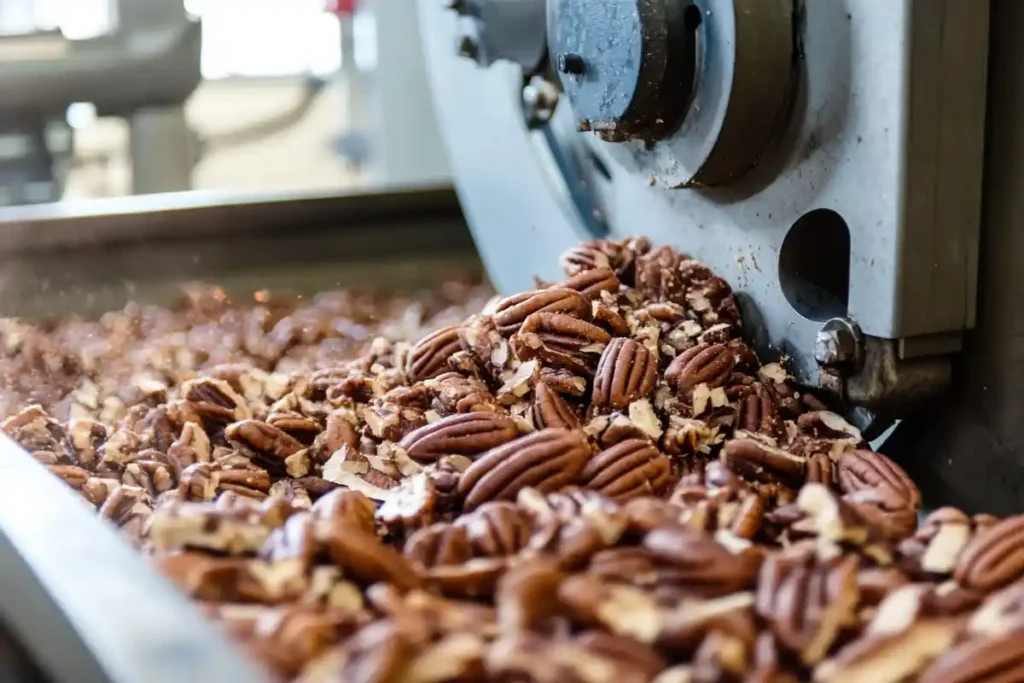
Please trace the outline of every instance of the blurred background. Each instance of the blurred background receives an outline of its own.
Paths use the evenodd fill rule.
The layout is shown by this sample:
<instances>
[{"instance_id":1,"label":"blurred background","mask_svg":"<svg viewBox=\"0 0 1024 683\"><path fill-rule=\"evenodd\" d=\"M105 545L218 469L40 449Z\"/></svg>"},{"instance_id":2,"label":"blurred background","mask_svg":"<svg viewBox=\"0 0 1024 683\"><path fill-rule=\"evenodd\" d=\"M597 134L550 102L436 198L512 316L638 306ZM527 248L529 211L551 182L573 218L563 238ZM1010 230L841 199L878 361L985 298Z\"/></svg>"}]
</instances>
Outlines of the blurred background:
<instances>
[{"instance_id":1,"label":"blurred background","mask_svg":"<svg viewBox=\"0 0 1024 683\"><path fill-rule=\"evenodd\" d=\"M7 96L0 104L0 206L188 190L327 191L446 183L448 174L424 75L416 17L412 3L374 0L0 0L0 87Z\"/></svg>"}]
</instances>

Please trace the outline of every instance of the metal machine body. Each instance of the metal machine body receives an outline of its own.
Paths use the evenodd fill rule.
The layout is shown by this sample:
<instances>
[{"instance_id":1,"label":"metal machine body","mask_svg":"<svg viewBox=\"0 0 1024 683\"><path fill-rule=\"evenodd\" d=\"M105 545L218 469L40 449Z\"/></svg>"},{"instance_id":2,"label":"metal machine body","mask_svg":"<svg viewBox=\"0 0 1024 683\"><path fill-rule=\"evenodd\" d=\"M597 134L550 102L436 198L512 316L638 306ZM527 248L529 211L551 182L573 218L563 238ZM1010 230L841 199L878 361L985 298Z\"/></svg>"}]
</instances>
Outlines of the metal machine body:
<instances>
[{"instance_id":1,"label":"metal machine body","mask_svg":"<svg viewBox=\"0 0 1024 683\"><path fill-rule=\"evenodd\" d=\"M974 326L988 63L989 1L964 3L953 0L692 0L462 0L447 7L435 0L420 0L430 76L459 194L487 267L501 290L529 288L534 275L554 277L559 251L584 238L641 234L700 258L734 285L761 351L787 356L801 380L830 389L847 402L860 425L876 433L949 386L952 354L961 348L964 331ZM499 33L502 15L534 16L545 10L516 52ZM533 65L537 32L546 36L547 56ZM550 115L537 116L538 87L550 86L543 102Z\"/></svg>"}]
</instances>

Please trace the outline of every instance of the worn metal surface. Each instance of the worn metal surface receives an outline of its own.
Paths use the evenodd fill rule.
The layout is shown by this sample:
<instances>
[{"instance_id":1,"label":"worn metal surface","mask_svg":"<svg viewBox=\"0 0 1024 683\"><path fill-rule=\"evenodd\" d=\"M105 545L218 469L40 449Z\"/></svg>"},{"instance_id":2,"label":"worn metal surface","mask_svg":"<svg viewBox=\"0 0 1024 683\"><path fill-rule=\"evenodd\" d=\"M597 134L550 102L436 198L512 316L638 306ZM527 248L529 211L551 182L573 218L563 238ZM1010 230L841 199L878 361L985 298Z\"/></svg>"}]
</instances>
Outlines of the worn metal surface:
<instances>
[{"instance_id":1,"label":"worn metal surface","mask_svg":"<svg viewBox=\"0 0 1024 683\"><path fill-rule=\"evenodd\" d=\"M51 680L60 683L190 683L261 682L270 680L246 658L174 588L147 566L141 556L94 514L74 492L4 436L0 435L0 573L4 578L4 598L0 603L0 620Z\"/></svg>"},{"instance_id":2,"label":"worn metal surface","mask_svg":"<svg viewBox=\"0 0 1024 683\"><path fill-rule=\"evenodd\" d=\"M846 313L871 337L894 339L959 332L973 323L987 53L988 3L951 0L806 0L799 13L801 54L790 122L757 167L726 187L710 190L666 189L694 169L683 163L652 173L637 143L614 145L586 138L609 172L609 181L596 184L612 235L646 234L656 243L670 243L703 260L736 286L752 329L764 331L758 345L790 355L800 376L814 383L819 375L812 349L821 321ZM450 55L455 20L430 0L421 0L428 66L459 193L484 260L500 289L529 288L533 275L557 277L556 254L587 232L540 172L519 112L515 71L496 65L485 71ZM814 209L831 209L844 221L849 233L849 255L838 249L841 263L824 263L825 270L850 266L847 311L794 309L780 287L780 251L791 226ZM743 9L778 7L777 3L707 1L701 28L701 69L694 110L717 112L706 125L727 123L723 91L742 77L759 83L761 65L748 50L777 37L745 23ZM741 52L738 62L723 58L733 47ZM667 143L657 143L651 155L667 154ZM560 107L551 123L570 115ZM726 158L744 147L739 141Z\"/></svg>"},{"instance_id":3,"label":"worn metal surface","mask_svg":"<svg viewBox=\"0 0 1024 683\"><path fill-rule=\"evenodd\" d=\"M1024 193L1020 192L1024 169L1024 43L1019 39L1024 31L1024 4L1016 0L992 0L987 143L985 158L984 206L981 237L977 326L966 337L955 370L955 388L944 400L923 410L914 420L906 420L887 445L934 499L975 512L1014 514L1024 511L1024 373L1024 270L1020 265L1024 247Z\"/></svg>"},{"instance_id":4,"label":"worn metal surface","mask_svg":"<svg viewBox=\"0 0 1024 683\"><path fill-rule=\"evenodd\" d=\"M92 315L123 306L128 300L167 305L178 299L180 283L198 279L218 283L230 292L246 293L266 288L288 290L303 294L347 286L408 290L434 285L450 272L478 272L481 268L454 193L449 187L340 195L288 195L255 197L243 194L199 192L5 209L0 210L0 315L40 317L71 313Z\"/></svg>"},{"instance_id":5,"label":"worn metal surface","mask_svg":"<svg viewBox=\"0 0 1024 683\"><path fill-rule=\"evenodd\" d=\"M459 0L448 4L450 8L460 16L464 38L468 38L474 46L473 55L466 55L485 67L499 60L507 60L516 64L529 74L539 69L545 60L547 51L546 26L546 0Z\"/></svg>"}]
</instances>

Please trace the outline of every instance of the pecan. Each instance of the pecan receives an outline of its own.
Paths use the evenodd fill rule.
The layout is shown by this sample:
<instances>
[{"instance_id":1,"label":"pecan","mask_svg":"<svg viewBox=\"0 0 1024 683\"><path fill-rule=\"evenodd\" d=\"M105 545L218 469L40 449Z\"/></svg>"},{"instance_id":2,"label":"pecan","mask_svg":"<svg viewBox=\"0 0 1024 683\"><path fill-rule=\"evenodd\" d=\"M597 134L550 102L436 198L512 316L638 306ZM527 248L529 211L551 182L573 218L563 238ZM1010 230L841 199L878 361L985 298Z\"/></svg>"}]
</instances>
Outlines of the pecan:
<instances>
[{"instance_id":1,"label":"pecan","mask_svg":"<svg viewBox=\"0 0 1024 683\"><path fill-rule=\"evenodd\" d=\"M517 499L519 506L528 509L534 518L535 531L530 540L530 548L554 555L564 567L572 569L584 565L594 553L614 545L625 531L626 519L620 508L609 499L594 492L570 487L556 493L544 495L536 489L526 489L521 491Z\"/></svg>"},{"instance_id":2,"label":"pecan","mask_svg":"<svg viewBox=\"0 0 1024 683\"><path fill-rule=\"evenodd\" d=\"M936 510L927 516L913 536L900 544L899 551L904 559L903 564L908 570L932 575L951 575L961 554L971 539L971 520L966 514L954 508L947 507Z\"/></svg>"},{"instance_id":3,"label":"pecan","mask_svg":"<svg viewBox=\"0 0 1024 683\"><path fill-rule=\"evenodd\" d=\"M942 654L928 667L922 673L918 681L922 683L975 683L1009 681L1019 678L1024 670L1024 631L1015 631L995 638L976 640L963 643Z\"/></svg>"},{"instance_id":4,"label":"pecan","mask_svg":"<svg viewBox=\"0 0 1024 683\"><path fill-rule=\"evenodd\" d=\"M545 381L540 381L535 385L532 412L534 425L539 429L553 428L560 429L576 429L580 427L579 418L562 396L551 388Z\"/></svg>"},{"instance_id":5,"label":"pecan","mask_svg":"<svg viewBox=\"0 0 1024 683\"><path fill-rule=\"evenodd\" d=\"M869 489L881 508L888 512L895 512L909 508L915 510L921 507L921 493L903 469L886 456L867 450L857 450L844 453L838 460L838 479L841 490L847 494L856 494Z\"/></svg>"},{"instance_id":6,"label":"pecan","mask_svg":"<svg viewBox=\"0 0 1024 683\"><path fill-rule=\"evenodd\" d=\"M653 389L657 378L658 360L644 345L630 339L615 338L606 347L599 361L595 375L592 399L593 405L618 409L624 408L634 401L647 396Z\"/></svg>"},{"instance_id":7,"label":"pecan","mask_svg":"<svg viewBox=\"0 0 1024 683\"><path fill-rule=\"evenodd\" d=\"M451 325L440 329L428 335L415 344L409 354L407 362L407 371L410 381L419 381L434 378L444 373L447 369L448 358L461 348L459 340L459 326Z\"/></svg>"},{"instance_id":8,"label":"pecan","mask_svg":"<svg viewBox=\"0 0 1024 683\"><path fill-rule=\"evenodd\" d=\"M740 401L738 426L742 429L751 432L760 433L772 437L778 436L781 423L775 405L767 391L760 384L755 384L752 392Z\"/></svg>"},{"instance_id":9,"label":"pecan","mask_svg":"<svg viewBox=\"0 0 1024 683\"><path fill-rule=\"evenodd\" d=\"M1018 580L1024 573L1024 514L1007 518L980 534L962 551L953 576L962 586L990 592Z\"/></svg>"},{"instance_id":10,"label":"pecan","mask_svg":"<svg viewBox=\"0 0 1024 683\"><path fill-rule=\"evenodd\" d=\"M361 492L345 488L338 488L320 497L313 505L311 510L314 517L333 523L346 526L353 526L367 534L374 534L376 530L375 514L376 508L373 502Z\"/></svg>"},{"instance_id":11,"label":"pecan","mask_svg":"<svg viewBox=\"0 0 1024 683\"><path fill-rule=\"evenodd\" d=\"M400 482L399 486L392 490L391 494L377 512L377 518L392 535L399 537L433 522L436 516L437 498L433 481L426 472L421 472Z\"/></svg>"},{"instance_id":12,"label":"pecan","mask_svg":"<svg viewBox=\"0 0 1024 683\"><path fill-rule=\"evenodd\" d=\"M346 641L339 655L337 667L326 671L322 676L310 680L327 680L350 681L354 683L400 683L408 680L412 662L417 653L420 640L399 622L380 620L372 623L359 630L354 636Z\"/></svg>"},{"instance_id":13,"label":"pecan","mask_svg":"<svg viewBox=\"0 0 1024 683\"><path fill-rule=\"evenodd\" d=\"M677 356L665 371L665 379L671 383L682 397L687 398L691 396L698 385L705 384L710 389L723 386L732 374L735 363L734 355L724 344L698 345Z\"/></svg>"},{"instance_id":14,"label":"pecan","mask_svg":"<svg viewBox=\"0 0 1024 683\"><path fill-rule=\"evenodd\" d=\"M254 602L273 604L294 601L301 596L307 585L301 566L287 563L269 564L257 560L217 557L191 552L157 556L158 568L183 591L196 599L223 602Z\"/></svg>"},{"instance_id":15,"label":"pecan","mask_svg":"<svg viewBox=\"0 0 1024 683\"><path fill-rule=\"evenodd\" d=\"M644 643L653 643L661 632L667 613L647 593L630 586L605 582L595 576L587 574L576 574L565 579L559 586L558 597L569 610L574 620L586 626L599 625L614 634L629 637Z\"/></svg>"},{"instance_id":16,"label":"pecan","mask_svg":"<svg viewBox=\"0 0 1024 683\"><path fill-rule=\"evenodd\" d=\"M424 527L411 535L404 546L403 553L410 561L424 568L429 568L445 565L457 565L468 561L473 555L473 548L465 527L443 522Z\"/></svg>"},{"instance_id":17,"label":"pecan","mask_svg":"<svg viewBox=\"0 0 1024 683\"><path fill-rule=\"evenodd\" d=\"M623 267L628 258L628 251L620 244L613 241L600 239L583 242L569 249L560 256L559 262L566 274L570 277L582 272L602 268L611 268L617 271Z\"/></svg>"},{"instance_id":18,"label":"pecan","mask_svg":"<svg viewBox=\"0 0 1024 683\"><path fill-rule=\"evenodd\" d=\"M246 420L228 425L225 429L225 437L234 445L250 449L257 454L253 461L273 469L284 469L287 459L303 450L303 445L299 441L282 431L263 422L255 420ZM304 476L305 473L296 476Z\"/></svg>"},{"instance_id":19,"label":"pecan","mask_svg":"<svg viewBox=\"0 0 1024 683\"><path fill-rule=\"evenodd\" d=\"M579 481L582 486L593 489L617 501L623 501L643 495L663 495L672 485L671 461L646 440L628 439L600 452L589 460L580 475Z\"/></svg>"},{"instance_id":20,"label":"pecan","mask_svg":"<svg viewBox=\"0 0 1024 683\"><path fill-rule=\"evenodd\" d=\"M193 410L206 422L225 424L249 419L253 416L244 398L235 391L228 382L211 378L201 378L183 383L181 389L181 394L192 411Z\"/></svg>"},{"instance_id":21,"label":"pecan","mask_svg":"<svg viewBox=\"0 0 1024 683\"><path fill-rule=\"evenodd\" d=\"M52 465L48 467L50 472L60 478L66 484L74 489L79 490L85 487L90 477L90 473L86 469L71 465ZM129 480L125 484L134 485Z\"/></svg>"},{"instance_id":22,"label":"pecan","mask_svg":"<svg viewBox=\"0 0 1024 683\"><path fill-rule=\"evenodd\" d=\"M578 292L564 288L552 288L525 292L507 297L499 302L494 313L494 322L499 332L507 337L518 331L528 315L539 312L562 313L583 319L589 316L591 308L587 299Z\"/></svg>"},{"instance_id":23,"label":"pecan","mask_svg":"<svg viewBox=\"0 0 1024 683\"><path fill-rule=\"evenodd\" d=\"M836 483L836 469L834 463L826 454L816 453L807 458L805 465L805 483L816 483L831 487Z\"/></svg>"},{"instance_id":24,"label":"pecan","mask_svg":"<svg viewBox=\"0 0 1024 683\"><path fill-rule=\"evenodd\" d=\"M521 489L535 487L544 492L554 491L576 480L590 456L590 448L582 434L577 431L545 429L492 449L478 459L464 472L459 484L459 492L465 496L464 509L470 511L491 500L513 500Z\"/></svg>"},{"instance_id":25,"label":"pecan","mask_svg":"<svg viewBox=\"0 0 1024 683\"><path fill-rule=\"evenodd\" d=\"M420 583L419 578L407 559L391 547L384 545L375 535L367 533L357 527L342 524L333 526L329 533L324 534L322 540L332 560L345 571L345 575L363 584L384 581L391 583L401 590L406 590L417 587Z\"/></svg>"},{"instance_id":26,"label":"pecan","mask_svg":"<svg viewBox=\"0 0 1024 683\"><path fill-rule=\"evenodd\" d=\"M1024 583L1018 582L1012 584L989 595L981 606L972 616L968 624L968 631L971 636L984 638L1002 636L1014 631L1024 631Z\"/></svg>"},{"instance_id":27,"label":"pecan","mask_svg":"<svg viewBox=\"0 0 1024 683\"><path fill-rule=\"evenodd\" d=\"M619 312L607 304L601 301L593 301L591 305L591 316L594 323L603 327L615 336L624 337L630 335L630 327L626 321Z\"/></svg>"},{"instance_id":28,"label":"pecan","mask_svg":"<svg viewBox=\"0 0 1024 683\"><path fill-rule=\"evenodd\" d=\"M253 554L259 551L271 533L271 528L256 516L223 509L209 503L184 502L163 507L152 514L147 531L148 538L155 549L163 551L194 550L206 550L229 555Z\"/></svg>"},{"instance_id":29,"label":"pecan","mask_svg":"<svg viewBox=\"0 0 1024 683\"><path fill-rule=\"evenodd\" d=\"M465 527L476 553L485 557L501 557L513 555L525 548L532 534L531 519L529 515L512 502L497 501L482 504L474 512L462 516L456 521L457 525Z\"/></svg>"},{"instance_id":30,"label":"pecan","mask_svg":"<svg viewBox=\"0 0 1024 683\"><path fill-rule=\"evenodd\" d=\"M596 299L600 297L602 292L617 293L621 284L618 278L610 268L598 268L578 273L557 286L561 288L578 292L588 299Z\"/></svg>"},{"instance_id":31,"label":"pecan","mask_svg":"<svg viewBox=\"0 0 1024 683\"><path fill-rule=\"evenodd\" d=\"M856 623L856 609L859 597L857 574L858 558L852 554L818 562L814 546L797 545L768 557L761 568L757 592L757 613L770 624L779 644L797 655L805 665L812 666L821 661L830 650L844 627Z\"/></svg>"},{"instance_id":32,"label":"pecan","mask_svg":"<svg viewBox=\"0 0 1024 683\"><path fill-rule=\"evenodd\" d=\"M212 450L209 438L201 426L195 423L189 422L183 425L179 437L172 443L167 452L169 457L174 458L180 467L184 468L199 462L210 462Z\"/></svg>"},{"instance_id":33,"label":"pecan","mask_svg":"<svg viewBox=\"0 0 1024 683\"><path fill-rule=\"evenodd\" d=\"M592 375L597 360L611 338L609 334L599 327L569 315L556 313L537 313L527 317L520 329L511 339L513 350L522 361L536 359L547 365L568 370L573 373L588 376Z\"/></svg>"},{"instance_id":34,"label":"pecan","mask_svg":"<svg viewBox=\"0 0 1024 683\"><path fill-rule=\"evenodd\" d=\"M505 632L531 630L539 626L547 619L555 615L559 607L557 596L559 584L566 577L555 562L537 557L507 571L498 582L496 593L499 626Z\"/></svg>"},{"instance_id":35,"label":"pecan","mask_svg":"<svg viewBox=\"0 0 1024 683\"><path fill-rule=\"evenodd\" d=\"M453 415L424 426L406 435L399 445L410 457L421 463L431 463L446 455L476 456L483 452L511 441L519 435L515 422L509 418L487 412L472 412Z\"/></svg>"},{"instance_id":36,"label":"pecan","mask_svg":"<svg viewBox=\"0 0 1024 683\"><path fill-rule=\"evenodd\" d=\"M285 677L297 676L305 664L325 651L345 634L355 629L360 623L350 615L325 611L317 607L300 605L291 605L286 607L264 608L248 629L242 626L236 634L243 642L249 652L270 665L276 672Z\"/></svg>"},{"instance_id":37,"label":"pecan","mask_svg":"<svg viewBox=\"0 0 1024 683\"><path fill-rule=\"evenodd\" d=\"M806 460L781 449L777 448L749 433L737 432L737 438L727 441L721 454L725 463L732 471L756 481L769 482L777 481L790 485L799 486L805 479Z\"/></svg>"},{"instance_id":38,"label":"pecan","mask_svg":"<svg viewBox=\"0 0 1024 683\"><path fill-rule=\"evenodd\" d=\"M645 537L643 545L657 559L664 562L684 576L685 584L696 593L710 598L752 588L756 582L762 559L761 553L753 548L745 547L738 548L735 552L713 539L704 535L691 532L682 527L666 526L654 530Z\"/></svg>"},{"instance_id":39,"label":"pecan","mask_svg":"<svg viewBox=\"0 0 1024 683\"><path fill-rule=\"evenodd\" d=\"M666 662L657 651L650 647L633 639L614 635L599 630L590 630L582 633L572 638L574 643L593 653L598 657L627 665L630 670L638 671L647 680L654 680L666 667Z\"/></svg>"},{"instance_id":40,"label":"pecan","mask_svg":"<svg viewBox=\"0 0 1024 683\"><path fill-rule=\"evenodd\" d=\"M657 301L671 301L685 305L686 284L679 269L684 259L670 247L662 246L639 257L636 261L635 283L638 290L647 298Z\"/></svg>"},{"instance_id":41,"label":"pecan","mask_svg":"<svg viewBox=\"0 0 1024 683\"><path fill-rule=\"evenodd\" d=\"M266 420L267 424L281 430L296 439L305 446L310 446L322 430L320 423L316 420L293 412L278 412L269 414Z\"/></svg>"}]
</instances>

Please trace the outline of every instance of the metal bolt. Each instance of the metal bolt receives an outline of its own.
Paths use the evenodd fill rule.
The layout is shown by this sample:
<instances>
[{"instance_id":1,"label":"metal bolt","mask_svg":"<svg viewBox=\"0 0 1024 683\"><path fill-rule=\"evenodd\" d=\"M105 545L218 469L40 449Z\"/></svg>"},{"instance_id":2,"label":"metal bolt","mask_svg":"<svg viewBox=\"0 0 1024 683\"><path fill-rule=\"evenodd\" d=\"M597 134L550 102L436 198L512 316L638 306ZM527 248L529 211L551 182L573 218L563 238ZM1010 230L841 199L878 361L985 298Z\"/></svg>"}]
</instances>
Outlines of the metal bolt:
<instances>
[{"instance_id":1,"label":"metal bolt","mask_svg":"<svg viewBox=\"0 0 1024 683\"><path fill-rule=\"evenodd\" d=\"M476 59L479 54L479 45L473 37L469 36L462 36L459 40L457 46L457 52L459 56L470 59Z\"/></svg>"},{"instance_id":2,"label":"metal bolt","mask_svg":"<svg viewBox=\"0 0 1024 683\"><path fill-rule=\"evenodd\" d=\"M522 99L524 115L528 126L534 128L548 122L553 114L559 100L559 92L555 86L539 76L533 76L522 92Z\"/></svg>"},{"instance_id":3,"label":"metal bolt","mask_svg":"<svg viewBox=\"0 0 1024 683\"><path fill-rule=\"evenodd\" d=\"M841 318L835 318L826 322L816 336L814 347L814 358L823 368L836 369L852 369L857 365L860 356L861 338L859 328L851 321Z\"/></svg>"},{"instance_id":4,"label":"metal bolt","mask_svg":"<svg viewBox=\"0 0 1024 683\"><path fill-rule=\"evenodd\" d=\"M582 75L586 70L586 61L581 55L574 53L563 53L558 56L556 61L559 72L566 74L577 75Z\"/></svg>"}]
</instances>

